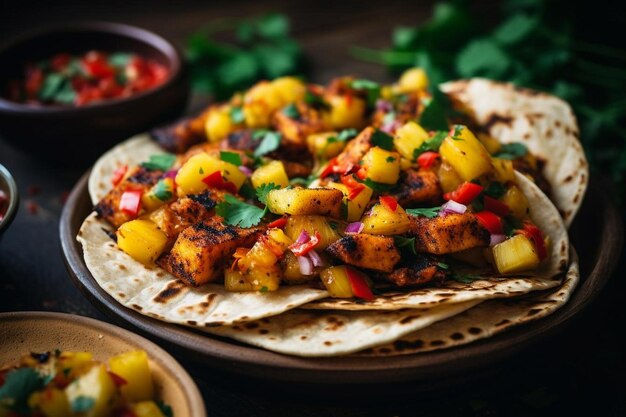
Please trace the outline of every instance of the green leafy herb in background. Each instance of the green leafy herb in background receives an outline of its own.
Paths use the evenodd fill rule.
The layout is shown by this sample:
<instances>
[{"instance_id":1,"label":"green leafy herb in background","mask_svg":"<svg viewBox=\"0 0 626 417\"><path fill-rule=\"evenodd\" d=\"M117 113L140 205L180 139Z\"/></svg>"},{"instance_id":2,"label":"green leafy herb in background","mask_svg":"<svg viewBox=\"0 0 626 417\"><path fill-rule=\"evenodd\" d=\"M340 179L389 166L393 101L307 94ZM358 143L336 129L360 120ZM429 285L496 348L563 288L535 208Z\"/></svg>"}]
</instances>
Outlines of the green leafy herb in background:
<instances>
[{"instance_id":1,"label":"green leafy herb in background","mask_svg":"<svg viewBox=\"0 0 626 417\"><path fill-rule=\"evenodd\" d=\"M417 27L398 27L394 30L391 49L381 51L354 47L352 53L360 59L383 64L396 73L412 66L421 66L426 70L433 85L452 79L472 77L484 77L513 82L518 85L541 90L557 95L571 104L579 119L582 141L593 168L610 173L622 194L626 191L626 131L623 125L626 113L626 51L601 44L592 44L576 38L573 31L575 24L583 26L587 24L584 16L565 16L569 9L564 2L545 2L538 0L508 0L503 3L502 18L496 26L486 24L470 7L470 2L456 1L437 3L429 21ZM426 114L421 117L431 124L433 114ZM517 152L507 152L499 157L513 157ZM435 126L439 126L440 118L435 117ZM434 110L434 116L441 113Z\"/></svg>"},{"instance_id":2,"label":"green leafy herb in background","mask_svg":"<svg viewBox=\"0 0 626 417\"><path fill-rule=\"evenodd\" d=\"M190 37L187 43L187 55L191 65L192 86L195 91L212 95L218 99L228 98L235 92L247 88L259 79L271 79L285 75L301 74L303 67L301 48L289 35L289 22L285 15L279 14L269 14L261 17L249 19L225 19L214 21Z\"/></svg>"}]
</instances>

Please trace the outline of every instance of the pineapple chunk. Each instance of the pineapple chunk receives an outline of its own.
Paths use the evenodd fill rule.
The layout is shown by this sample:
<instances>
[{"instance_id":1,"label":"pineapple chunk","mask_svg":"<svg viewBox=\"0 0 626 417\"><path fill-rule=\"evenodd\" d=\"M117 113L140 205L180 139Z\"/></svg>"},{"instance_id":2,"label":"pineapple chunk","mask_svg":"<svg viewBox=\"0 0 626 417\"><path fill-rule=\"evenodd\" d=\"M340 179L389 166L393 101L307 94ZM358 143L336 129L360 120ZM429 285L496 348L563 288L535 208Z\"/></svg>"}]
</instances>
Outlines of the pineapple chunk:
<instances>
[{"instance_id":1,"label":"pineapple chunk","mask_svg":"<svg viewBox=\"0 0 626 417\"><path fill-rule=\"evenodd\" d=\"M461 127L459 134L455 136L458 139L454 139L450 136L445 138L439 150L441 157L451 165L459 176L464 181L470 181L492 170L491 158L485 148L471 132L465 127Z\"/></svg>"},{"instance_id":2,"label":"pineapple chunk","mask_svg":"<svg viewBox=\"0 0 626 417\"><path fill-rule=\"evenodd\" d=\"M130 407L135 417L165 417L157 405L154 401L143 401L131 405Z\"/></svg>"},{"instance_id":3,"label":"pineapple chunk","mask_svg":"<svg viewBox=\"0 0 626 417\"><path fill-rule=\"evenodd\" d=\"M237 127L232 121L230 115L230 107L226 106L216 108L212 108L209 113L205 123L205 130L207 138L209 142L217 142L223 139Z\"/></svg>"},{"instance_id":4,"label":"pineapple chunk","mask_svg":"<svg viewBox=\"0 0 626 417\"><path fill-rule=\"evenodd\" d=\"M496 180L504 183L509 182L515 182L515 175L514 171L513 162L514 161L495 158L492 158L492 162L494 169L495 178Z\"/></svg>"},{"instance_id":5,"label":"pineapple chunk","mask_svg":"<svg viewBox=\"0 0 626 417\"><path fill-rule=\"evenodd\" d=\"M168 240L166 234L158 228L156 224L148 220L132 220L121 225L116 233L118 247L134 259L144 264L152 264L164 250Z\"/></svg>"},{"instance_id":6,"label":"pineapple chunk","mask_svg":"<svg viewBox=\"0 0 626 417\"><path fill-rule=\"evenodd\" d=\"M499 273L507 274L530 270L535 268L539 265L540 261L533 244L528 238L523 235L516 235L509 239L492 247L492 251L495 265Z\"/></svg>"},{"instance_id":7,"label":"pineapple chunk","mask_svg":"<svg viewBox=\"0 0 626 417\"><path fill-rule=\"evenodd\" d=\"M282 94L282 90L277 89L275 84L265 81L261 81L248 90L245 95L243 109L246 126L252 128L263 128L269 126L273 113L281 108L284 104Z\"/></svg>"},{"instance_id":8,"label":"pineapple chunk","mask_svg":"<svg viewBox=\"0 0 626 417\"><path fill-rule=\"evenodd\" d=\"M282 277L282 271L277 263L269 266L265 266L258 264L251 263L245 256L244 258L240 259L237 265L241 272L241 276L250 284L253 291L259 291L263 292L270 291L275 291L279 288ZM252 265L252 266L242 271L241 268L247 265ZM244 288L243 284L235 284L240 286Z\"/></svg>"},{"instance_id":9,"label":"pineapple chunk","mask_svg":"<svg viewBox=\"0 0 626 417\"><path fill-rule=\"evenodd\" d=\"M338 134L337 132L326 132L322 133L311 134L307 138L307 144L311 153L321 159L328 160L340 154L344 148L345 142L337 140L331 141L331 138L336 138Z\"/></svg>"},{"instance_id":10,"label":"pineapple chunk","mask_svg":"<svg viewBox=\"0 0 626 417\"><path fill-rule=\"evenodd\" d=\"M395 235L404 233L409 230L411 223L409 217L404 210L399 206L393 212L381 204L377 204L372 207L370 214L366 214L362 219L364 226L363 233L385 235Z\"/></svg>"},{"instance_id":11,"label":"pineapple chunk","mask_svg":"<svg viewBox=\"0 0 626 417\"><path fill-rule=\"evenodd\" d=\"M529 211L529 203L527 198L520 189L516 186L510 186L506 191L502 198L502 202L508 206L514 216L519 219L524 219L528 217Z\"/></svg>"},{"instance_id":12,"label":"pineapple chunk","mask_svg":"<svg viewBox=\"0 0 626 417\"><path fill-rule=\"evenodd\" d=\"M73 379L83 374L93 366L93 355L89 352L74 352L64 351L57 359L55 366L57 375L62 375L69 380Z\"/></svg>"},{"instance_id":13,"label":"pineapple chunk","mask_svg":"<svg viewBox=\"0 0 626 417\"><path fill-rule=\"evenodd\" d=\"M482 133L478 133L478 138L485 147L490 154L494 154L500 151L502 146L499 140L489 135Z\"/></svg>"},{"instance_id":14,"label":"pineapple chunk","mask_svg":"<svg viewBox=\"0 0 626 417\"><path fill-rule=\"evenodd\" d=\"M124 353L110 358L108 362L111 371L124 379L127 382L120 388L123 395L130 401L145 401L153 398L154 391L151 372L149 365L147 353L142 350L137 350Z\"/></svg>"},{"instance_id":15,"label":"pineapple chunk","mask_svg":"<svg viewBox=\"0 0 626 417\"><path fill-rule=\"evenodd\" d=\"M226 269L224 272L224 280L225 290L232 292L247 292L254 291L253 285L246 279L241 271L237 270Z\"/></svg>"},{"instance_id":16,"label":"pineapple chunk","mask_svg":"<svg viewBox=\"0 0 626 417\"><path fill-rule=\"evenodd\" d=\"M251 268L258 267L269 267L277 263L278 259L278 255L271 250L263 240L258 240L243 258L240 259L238 263L239 268L244 271Z\"/></svg>"},{"instance_id":17,"label":"pineapple chunk","mask_svg":"<svg viewBox=\"0 0 626 417\"><path fill-rule=\"evenodd\" d=\"M385 184L394 184L398 182L400 171L400 158L398 153L387 151L378 147L372 147L363 158L363 165L366 169L367 174L367 178L373 181Z\"/></svg>"},{"instance_id":18,"label":"pineapple chunk","mask_svg":"<svg viewBox=\"0 0 626 417\"><path fill-rule=\"evenodd\" d=\"M178 188L178 195L197 194L209 188L203 181L209 175L217 171L221 172L224 181L233 183L238 190L246 180L246 175L242 172L234 165L216 158L206 153L200 153L190 158L181 168L177 173L175 181Z\"/></svg>"},{"instance_id":19,"label":"pineapple chunk","mask_svg":"<svg viewBox=\"0 0 626 417\"><path fill-rule=\"evenodd\" d=\"M447 161L443 161L438 170L438 175L442 190L444 193L451 192L457 189L459 185L460 185L464 182L459 176L451 165Z\"/></svg>"},{"instance_id":20,"label":"pineapple chunk","mask_svg":"<svg viewBox=\"0 0 626 417\"><path fill-rule=\"evenodd\" d=\"M147 192L142 195L142 206L146 211L150 212L155 210L167 202L171 201L174 195L175 185L173 178L165 178L160 180Z\"/></svg>"},{"instance_id":21,"label":"pineapple chunk","mask_svg":"<svg viewBox=\"0 0 626 417\"><path fill-rule=\"evenodd\" d=\"M271 84L275 94L279 97L282 102L282 105L287 105L301 100L305 97L306 89L305 84L300 80L294 77L287 76L278 78L272 81Z\"/></svg>"},{"instance_id":22,"label":"pineapple chunk","mask_svg":"<svg viewBox=\"0 0 626 417\"><path fill-rule=\"evenodd\" d=\"M73 411L85 417L104 417L109 416L118 402L116 396L117 392L116 387L111 377L108 373L104 365L95 365L88 372L74 381L65 388L65 393Z\"/></svg>"},{"instance_id":23,"label":"pineapple chunk","mask_svg":"<svg viewBox=\"0 0 626 417\"><path fill-rule=\"evenodd\" d=\"M366 106L365 101L357 97L352 96L335 95L327 97L327 101L330 106L329 122L333 129L358 128L362 127L365 121L364 117Z\"/></svg>"},{"instance_id":24,"label":"pineapple chunk","mask_svg":"<svg viewBox=\"0 0 626 417\"><path fill-rule=\"evenodd\" d=\"M334 266L326 269L321 272L320 277L325 287L333 298L350 298L354 296L349 278L348 279L347 268L344 264L339 266Z\"/></svg>"},{"instance_id":25,"label":"pineapple chunk","mask_svg":"<svg viewBox=\"0 0 626 417\"><path fill-rule=\"evenodd\" d=\"M263 185L272 183L281 187L286 187L289 185L289 181L283 162L275 160L267 164L256 169L251 176L252 185L257 188Z\"/></svg>"},{"instance_id":26,"label":"pineapple chunk","mask_svg":"<svg viewBox=\"0 0 626 417\"><path fill-rule=\"evenodd\" d=\"M420 146L428 139L429 135L420 125L413 121L410 121L398 129L395 134L394 142L394 146L402 156L410 161L414 160L414 150Z\"/></svg>"},{"instance_id":27,"label":"pineapple chunk","mask_svg":"<svg viewBox=\"0 0 626 417\"><path fill-rule=\"evenodd\" d=\"M406 93L414 92L425 89L429 86L429 81L425 71L422 68L416 67L415 68L411 68L404 71L398 81L397 87L399 92Z\"/></svg>"},{"instance_id":28,"label":"pineapple chunk","mask_svg":"<svg viewBox=\"0 0 626 417\"><path fill-rule=\"evenodd\" d=\"M37 391L30 395L28 402L28 406L39 411L44 417L69 417L71 414L70 405L66 393L58 388L48 387L43 391Z\"/></svg>"},{"instance_id":29,"label":"pineapple chunk","mask_svg":"<svg viewBox=\"0 0 626 417\"><path fill-rule=\"evenodd\" d=\"M349 200L348 196L349 194L348 188L343 184L335 183L331 182L326 186L340 190L344 195L344 203L347 205L348 211L346 220L350 222L358 221L361 217L367 206L373 194L373 190L366 186L353 200Z\"/></svg>"},{"instance_id":30,"label":"pineapple chunk","mask_svg":"<svg viewBox=\"0 0 626 417\"><path fill-rule=\"evenodd\" d=\"M267 206L270 211L275 214L304 215L322 215L336 218L340 218L342 210L343 198L343 193L338 190L321 188L315 189L294 188L290 189L273 190L268 193L267 202Z\"/></svg>"},{"instance_id":31,"label":"pineapple chunk","mask_svg":"<svg viewBox=\"0 0 626 417\"><path fill-rule=\"evenodd\" d=\"M290 216L284 230L288 237L295 241L298 238L302 231L307 231L312 237L316 231L320 233L320 241L316 248L322 250L327 248L331 244L341 238L340 237L336 230L330 226L327 220L323 216L309 215L301 215L297 216Z\"/></svg>"}]
</instances>

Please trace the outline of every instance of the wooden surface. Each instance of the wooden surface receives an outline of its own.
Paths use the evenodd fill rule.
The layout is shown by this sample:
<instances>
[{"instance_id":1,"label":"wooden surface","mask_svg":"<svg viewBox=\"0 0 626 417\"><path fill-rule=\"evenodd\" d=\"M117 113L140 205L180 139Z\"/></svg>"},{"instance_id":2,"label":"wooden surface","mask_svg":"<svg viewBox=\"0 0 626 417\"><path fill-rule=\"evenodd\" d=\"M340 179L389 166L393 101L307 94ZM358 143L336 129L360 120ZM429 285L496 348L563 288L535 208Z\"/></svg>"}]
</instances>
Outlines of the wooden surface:
<instances>
[{"instance_id":1,"label":"wooden surface","mask_svg":"<svg viewBox=\"0 0 626 417\"><path fill-rule=\"evenodd\" d=\"M626 291L622 263L606 290L576 323L559 334L491 370L480 382L464 383L453 389L439 389L427 394L414 394L410 384L405 385L403 395L382 386L378 395L358 396L359 390L348 387L332 387L325 393L309 394L304 386L277 386L219 372L201 372L189 366L204 395L210 415L292 416L429 415L443 416L462 415L579 415L583 413L618 416L626 414L626 398L622 375L626 372L626 345L621 335L626 316L622 298ZM185 2L141 3L136 1L76 2L34 6L32 2L20 2L9 7L6 1L0 5L0 40L6 40L8 35L45 23L81 18L113 20L140 25L178 41L206 22L216 17L253 15L263 11L284 11L293 18L295 36L303 45L311 63L311 79L324 83L335 74L352 73L382 81L388 77L383 68L350 60L346 50L350 45L381 46L388 44L392 27L401 24L414 24L423 21L430 8L428 3L391 1L377 3L308 1L302 2ZM0 311L29 310L61 311L105 319L74 286L65 270L59 244L58 225L64 191L69 191L84 169L44 165L0 141L0 162L13 172L22 194L22 205L15 221L0 243ZM593 219L606 215L595 201L588 199L575 228L584 275L590 273L602 258L604 242L591 239L598 234ZM609 193L600 180L592 182L598 193ZM613 238L623 235L623 229L615 227Z\"/></svg>"}]
</instances>

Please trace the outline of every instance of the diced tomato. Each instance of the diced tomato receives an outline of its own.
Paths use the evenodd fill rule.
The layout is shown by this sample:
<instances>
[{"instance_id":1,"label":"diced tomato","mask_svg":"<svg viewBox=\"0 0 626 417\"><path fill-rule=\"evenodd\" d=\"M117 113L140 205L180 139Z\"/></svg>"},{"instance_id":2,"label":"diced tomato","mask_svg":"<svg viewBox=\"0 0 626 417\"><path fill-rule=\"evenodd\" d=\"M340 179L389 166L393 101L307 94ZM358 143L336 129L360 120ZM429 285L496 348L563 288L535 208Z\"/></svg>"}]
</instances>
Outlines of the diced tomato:
<instances>
[{"instance_id":1,"label":"diced tomato","mask_svg":"<svg viewBox=\"0 0 626 417\"><path fill-rule=\"evenodd\" d=\"M286 225L288 220L286 217L282 217L268 224L268 228L280 228L282 229Z\"/></svg>"},{"instance_id":2,"label":"diced tomato","mask_svg":"<svg viewBox=\"0 0 626 417\"><path fill-rule=\"evenodd\" d=\"M43 84L44 76L42 69L36 66L28 66L26 71L25 84L25 89L26 93L29 98L37 98L39 92Z\"/></svg>"},{"instance_id":3,"label":"diced tomato","mask_svg":"<svg viewBox=\"0 0 626 417\"><path fill-rule=\"evenodd\" d=\"M166 67L162 65L155 61L149 61L148 64L153 80L153 84L160 84L166 80L169 74L169 72Z\"/></svg>"},{"instance_id":4,"label":"diced tomato","mask_svg":"<svg viewBox=\"0 0 626 417\"><path fill-rule=\"evenodd\" d=\"M430 151L422 153L417 159L417 162L420 167L426 169L430 168L439 157L439 153Z\"/></svg>"},{"instance_id":5,"label":"diced tomato","mask_svg":"<svg viewBox=\"0 0 626 417\"><path fill-rule=\"evenodd\" d=\"M98 84L98 88L99 88L101 92L103 97L108 98L113 98L118 97L123 93L123 89L117 82L114 77L108 77L100 80Z\"/></svg>"},{"instance_id":6,"label":"diced tomato","mask_svg":"<svg viewBox=\"0 0 626 417\"><path fill-rule=\"evenodd\" d=\"M122 386L127 384L127 383L126 379L125 379L119 375L111 371L108 371L108 373L111 378L116 386Z\"/></svg>"},{"instance_id":7,"label":"diced tomato","mask_svg":"<svg viewBox=\"0 0 626 417\"><path fill-rule=\"evenodd\" d=\"M83 105L92 102L100 100L103 98L102 93L99 88L95 87L96 86L85 85L78 93L75 101L77 105Z\"/></svg>"},{"instance_id":8,"label":"diced tomato","mask_svg":"<svg viewBox=\"0 0 626 417\"><path fill-rule=\"evenodd\" d=\"M305 255L316 247L319 243L321 239L320 233L316 230L314 234L307 242L301 243L296 242L290 245L289 248L296 256L301 256Z\"/></svg>"},{"instance_id":9,"label":"diced tomato","mask_svg":"<svg viewBox=\"0 0 626 417\"><path fill-rule=\"evenodd\" d=\"M111 182L113 186L117 186L122 180L126 174L128 168L127 164L122 166L118 167L113 173L111 180Z\"/></svg>"},{"instance_id":10,"label":"diced tomato","mask_svg":"<svg viewBox=\"0 0 626 417\"><path fill-rule=\"evenodd\" d=\"M61 53L54 56L51 61L51 66L53 70L58 72L62 71L66 68L69 63L71 59L71 55L70 55L66 53Z\"/></svg>"},{"instance_id":11,"label":"diced tomato","mask_svg":"<svg viewBox=\"0 0 626 417\"><path fill-rule=\"evenodd\" d=\"M211 188L224 190L229 192L233 194L237 194L237 188L235 184L228 181L224 181L221 171L216 171L204 178L202 181L206 184Z\"/></svg>"},{"instance_id":12,"label":"diced tomato","mask_svg":"<svg viewBox=\"0 0 626 417\"><path fill-rule=\"evenodd\" d=\"M95 51L89 51L85 56L82 61L83 66L85 70L91 77L96 78L105 78L112 77L116 74L114 70L108 63L105 55L99 52Z\"/></svg>"},{"instance_id":13,"label":"diced tomato","mask_svg":"<svg viewBox=\"0 0 626 417\"><path fill-rule=\"evenodd\" d=\"M334 167L337 166L337 158L334 158L329 161L324 169L320 174L320 178L324 178L334 172Z\"/></svg>"},{"instance_id":14,"label":"diced tomato","mask_svg":"<svg viewBox=\"0 0 626 417\"><path fill-rule=\"evenodd\" d=\"M485 188L475 183L469 182L464 182L454 191L446 193L443 196L445 200L453 200L458 203L466 205L470 204L483 190Z\"/></svg>"},{"instance_id":15,"label":"diced tomato","mask_svg":"<svg viewBox=\"0 0 626 417\"><path fill-rule=\"evenodd\" d=\"M532 241L537 251L537 255L541 261L547 257L547 251L543 234L541 230L533 224L529 222L525 222L522 229L515 231L519 234L522 234Z\"/></svg>"},{"instance_id":16,"label":"diced tomato","mask_svg":"<svg viewBox=\"0 0 626 417\"><path fill-rule=\"evenodd\" d=\"M341 176L341 182L347 187L348 191L348 199L353 200L365 189L365 185L356 181L353 176L349 175Z\"/></svg>"},{"instance_id":17,"label":"diced tomato","mask_svg":"<svg viewBox=\"0 0 626 417\"><path fill-rule=\"evenodd\" d=\"M398 206L398 202L397 201L394 197L390 196L380 196L379 199L380 203L391 212L395 212Z\"/></svg>"},{"instance_id":18,"label":"diced tomato","mask_svg":"<svg viewBox=\"0 0 626 417\"><path fill-rule=\"evenodd\" d=\"M119 205L119 209L133 217L135 217L138 215L141 208L141 204L142 190L127 190L122 194Z\"/></svg>"},{"instance_id":19,"label":"diced tomato","mask_svg":"<svg viewBox=\"0 0 626 417\"><path fill-rule=\"evenodd\" d=\"M503 234L503 226L502 219L493 213L489 211L480 211L482 212L475 213L475 215L481 224L492 234Z\"/></svg>"},{"instance_id":20,"label":"diced tomato","mask_svg":"<svg viewBox=\"0 0 626 417\"><path fill-rule=\"evenodd\" d=\"M364 275L359 271L350 267L346 267L347 275L351 285L354 296L369 301L374 299L374 296L370 288Z\"/></svg>"},{"instance_id":21,"label":"diced tomato","mask_svg":"<svg viewBox=\"0 0 626 417\"><path fill-rule=\"evenodd\" d=\"M361 167L356 173L356 175L359 179L364 180L367 178L367 170L365 167Z\"/></svg>"},{"instance_id":22,"label":"diced tomato","mask_svg":"<svg viewBox=\"0 0 626 417\"><path fill-rule=\"evenodd\" d=\"M489 196L484 195L484 206L485 210L490 211L502 217L507 216L510 212L509 206L500 201Z\"/></svg>"}]
</instances>

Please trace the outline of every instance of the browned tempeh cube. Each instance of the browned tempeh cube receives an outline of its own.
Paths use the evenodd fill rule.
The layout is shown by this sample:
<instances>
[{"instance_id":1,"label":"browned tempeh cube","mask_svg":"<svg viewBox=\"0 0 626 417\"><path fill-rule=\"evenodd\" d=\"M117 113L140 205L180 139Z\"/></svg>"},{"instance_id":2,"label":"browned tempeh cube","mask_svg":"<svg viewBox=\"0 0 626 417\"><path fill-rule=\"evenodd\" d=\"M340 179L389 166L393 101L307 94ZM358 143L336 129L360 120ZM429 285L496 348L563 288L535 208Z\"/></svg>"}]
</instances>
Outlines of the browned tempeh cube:
<instances>
[{"instance_id":1,"label":"browned tempeh cube","mask_svg":"<svg viewBox=\"0 0 626 417\"><path fill-rule=\"evenodd\" d=\"M473 213L457 214L451 213L441 217L428 218L421 216L410 216L411 224L408 234L416 238L416 251L434 254L444 254L456 252L480 246L487 246L490 241L490 233L480 223Z\"/></svg>"}]
</instances>

